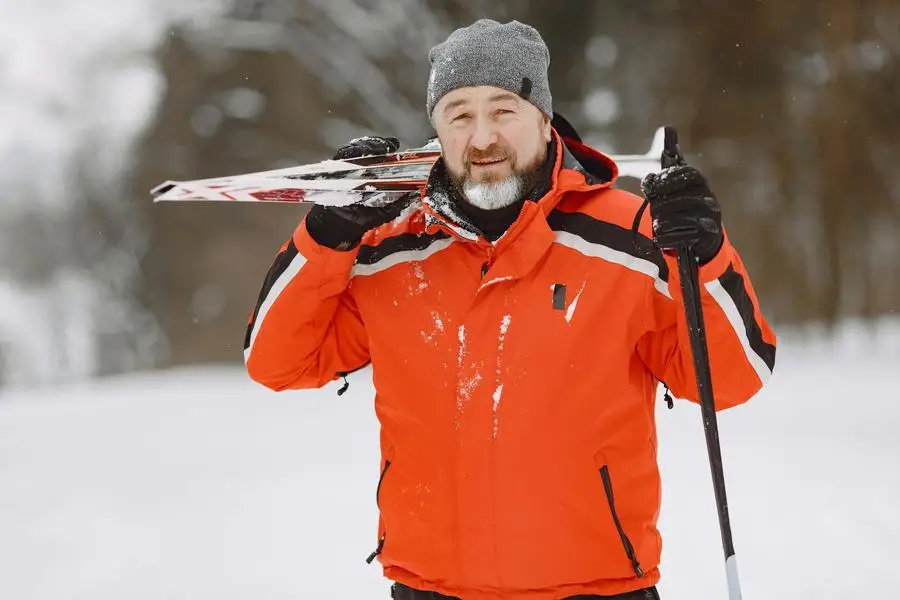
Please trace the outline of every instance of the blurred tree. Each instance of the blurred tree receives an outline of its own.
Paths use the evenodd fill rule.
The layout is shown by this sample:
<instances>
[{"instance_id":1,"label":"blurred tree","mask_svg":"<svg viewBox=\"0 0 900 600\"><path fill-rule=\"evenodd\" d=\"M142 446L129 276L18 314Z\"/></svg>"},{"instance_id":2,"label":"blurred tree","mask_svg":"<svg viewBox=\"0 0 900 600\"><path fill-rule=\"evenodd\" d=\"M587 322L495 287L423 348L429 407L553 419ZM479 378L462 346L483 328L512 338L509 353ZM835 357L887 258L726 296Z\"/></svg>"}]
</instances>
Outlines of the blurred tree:
<instances>
[{"instance_id":1,"label":"blurred tree","mask_svg":"<svg viewBox=\"0 0 900 600\"><path fill-rule=\"evenodd\" d=\"M650 122L678 124L691 159L709 175L724 204L728 228L750 268L767 310L777 322L836 322L842 317L883 315L900 305L900 264L884 259L900 254L897 192L879 165L887 156L898 157L897 70L900 64L896 32L884 23L897 24L900 6L875 0L853 3L834 1L810 11L810 4L749 1L720 5L708 2L676 4L656 9L643 23L653 34L644 36L660 66L655 71L647 68L654 59L644 60L642 72L648 76L646 94L656 98Z\"/></svg>"}]
</instances>

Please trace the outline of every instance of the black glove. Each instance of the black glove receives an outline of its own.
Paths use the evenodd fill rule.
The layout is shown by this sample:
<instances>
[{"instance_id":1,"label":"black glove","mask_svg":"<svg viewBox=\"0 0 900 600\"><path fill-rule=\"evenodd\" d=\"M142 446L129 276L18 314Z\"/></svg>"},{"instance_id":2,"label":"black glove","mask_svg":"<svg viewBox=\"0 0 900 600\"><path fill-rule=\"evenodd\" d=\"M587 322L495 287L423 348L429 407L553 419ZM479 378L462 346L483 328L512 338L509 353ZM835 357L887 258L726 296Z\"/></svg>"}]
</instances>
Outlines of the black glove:
<instances>
[{"instance_id":1,"label":"black glove","mask_svg":"<svg viewBox=\"0 0 900 600\"><path fill-rule=\"evenodd\" d=\"M342 160L355 158L359 158L364 156L388 154L397 151L399 147L399 140L394 137L366 136L351 140L347 145L340 148L334 156L334 160Z\"/></svg>"},{"instance_id":2,"label":"black glove","mask_svg":"<svg viewBox=\"0 0 900 600\"><path fill-rule=\"evenodd\" d=\"M345 251L356 247L365 233L396 218L409 205L409 198L403 197L392 203L380 206L370 206L360 203L339 207L314 205L306 217L306 227L310 235L318 244L332 249ZM371 155L387 154L399 150L399 139L392 137L368 136L354 139L338 150L334 156L335 160L351 159Z\"/></svg>"},{"instance_id":3,"label":"black glove","mask_svg":"<svg viewBox=\"0 0 900 600\"><path fill-rule=\"evenodd\" d=\"M678 160L681 164L667 167L658 173L650 173L642 180L642 189L650 208L654 240L660 249L671 250L686 245L692 248L699 263L706 264L716 256L724 241L720 204L710 190L707 180L697 169Z\"/></svg>"}]
</instances>

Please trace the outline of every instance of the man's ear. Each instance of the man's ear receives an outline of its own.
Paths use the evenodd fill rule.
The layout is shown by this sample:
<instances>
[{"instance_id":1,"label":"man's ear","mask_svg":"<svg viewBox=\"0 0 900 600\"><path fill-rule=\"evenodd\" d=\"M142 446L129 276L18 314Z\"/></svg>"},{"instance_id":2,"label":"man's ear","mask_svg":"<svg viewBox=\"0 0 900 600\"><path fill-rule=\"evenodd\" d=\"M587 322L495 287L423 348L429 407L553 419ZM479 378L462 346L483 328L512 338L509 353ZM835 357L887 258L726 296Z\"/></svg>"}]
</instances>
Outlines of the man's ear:
<instances>
[{"instance_id":1,"label":"man's ear","mask_svg":"<svg viewBox=\"0 0 900 600\"><path fill-rule=\"evenodd\" d=\"M543 135L545 142L548 143L552 140L552 130L551 119L546 115L542 113L542 117L543 121L542 123Z\"/></svg>"}]
</instances>

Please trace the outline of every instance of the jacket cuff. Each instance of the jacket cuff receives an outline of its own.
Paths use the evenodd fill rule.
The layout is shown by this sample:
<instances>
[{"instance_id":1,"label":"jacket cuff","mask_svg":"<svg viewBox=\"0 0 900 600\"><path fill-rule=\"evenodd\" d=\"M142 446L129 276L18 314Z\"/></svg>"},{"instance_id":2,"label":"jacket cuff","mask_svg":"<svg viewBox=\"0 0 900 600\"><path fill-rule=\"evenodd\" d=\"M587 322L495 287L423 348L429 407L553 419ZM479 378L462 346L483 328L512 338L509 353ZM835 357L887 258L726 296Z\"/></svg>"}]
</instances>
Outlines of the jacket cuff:
<instances>
[{"instance_id":1,"label":"jacket cuff","mask_svg":"<svg viewBox=\"0 0 900 600\"><path fill-rule=\"evenodd\" d=\"M715 257L705 264L698 267L698 278L701 285L717 279L722 276L732 263L734 252L726 232L721 246ZM663 255L671 272L679 273L676 254L673 252L665 251Z\"/></svg>"},{"instance_id":2,"label":"jacket cuff","mask_svg":"<svg viewBox=\"0 0 900 600\"><path fill-rule=\"evenodd\" d=\"M313 207L303 220L307 226L307 232L316 243L325 247L340 251L348 251L358 246L365 232L363 227L336 214L331 210Z\"/></svg>"},{"instance_id":3,"label":"jacket cuff","mask_svg":"<svg viewBox=\"0 0 900 600\"><path fill-rule=\"evenodd\" d=\"M724 233L721 247L715 257L705 264L699 267L698 272L700 284L703 284L717 279L722 276L732 263L733 257L733 248L728 238L727 233Z\"/></svg>"}]
</instances>

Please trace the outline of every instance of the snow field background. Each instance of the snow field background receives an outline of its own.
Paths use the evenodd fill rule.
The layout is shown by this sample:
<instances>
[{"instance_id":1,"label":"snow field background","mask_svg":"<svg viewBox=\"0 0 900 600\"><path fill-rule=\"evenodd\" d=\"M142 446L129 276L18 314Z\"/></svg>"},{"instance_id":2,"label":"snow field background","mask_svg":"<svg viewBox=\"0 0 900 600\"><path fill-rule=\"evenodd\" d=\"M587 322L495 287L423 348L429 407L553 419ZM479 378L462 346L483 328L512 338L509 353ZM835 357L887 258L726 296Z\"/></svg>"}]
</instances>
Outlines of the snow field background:
<instances>
[{"instance_id":1,"label":"snow field background","mask_svg":"<svg viewBox=\"0 0 900 600\"><path fill-rule=\"evenodd\" d=\"M366 565L364 559L374 548L377 515L374 496L378 475L377 432L370 375L366 370L352 376L350 392L339 399L335 383L322 390L275 394L250 382L241 369L200 369L131 376L57 387L13 389L0 395L0 598L15 600L211 599L388 598L378 564ZM851 326L835 342L783 339L771 384L747 405L719 414L736 547L745 599L838 600L889 596L900 587L900 435L900 411L895 373L900 362L900 323L885 322L874 336ZM658 414L664 495L661 523L664 541L662 596L667 600L720 600L726 597L724 570L699 408L681 401L670 412L660 400Z\"/></svg>"}]
</instances>

